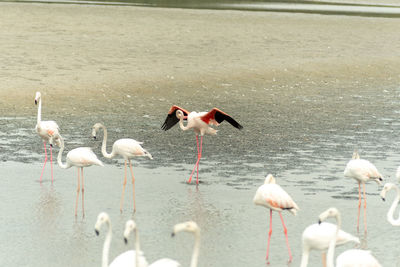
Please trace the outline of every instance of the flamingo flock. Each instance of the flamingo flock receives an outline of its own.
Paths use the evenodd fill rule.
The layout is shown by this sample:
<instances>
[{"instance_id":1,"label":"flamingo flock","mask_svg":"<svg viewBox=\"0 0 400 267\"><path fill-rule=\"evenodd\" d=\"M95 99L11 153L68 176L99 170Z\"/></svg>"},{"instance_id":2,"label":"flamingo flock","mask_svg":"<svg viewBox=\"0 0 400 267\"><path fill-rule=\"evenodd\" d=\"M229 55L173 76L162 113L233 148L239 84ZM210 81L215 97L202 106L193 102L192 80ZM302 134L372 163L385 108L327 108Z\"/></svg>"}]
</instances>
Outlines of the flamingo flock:
<instances>
[{"instance_id":1,"label":"flamingo flock","mask_svg":"<svg viewBox=\"0 0 400 267\"><path fill-rule=\"evenodd\" d=\"M78 169L77 186L77 192L75 206L75 216L77 216L79 194L82 193L82 215L85 216L84 201L84 183L83 168L95 165L104 166L90 147L80 147L69 151L66 156L66 162L62 162L62 154L65 148L64 138L60 135L60 129L55 121L41 121L41 112L42 98L40 92L36 92L35 103L38 107L36 131L43 141L45 153L45 157L39 181L42 182L45 166L48 159L47 154L46 142L50 144L51 181L54 182L53 173L53 157L52 149L55 145L60 147L57 158L57 164L64 169L74 166ZM308 267L310 251L315 250L322 252L322 266L333 267L335 247L351 243L360 244L359 238L341 229L341 215L338 209L333 207L321 213L318 218L318 223L312 224L305 229L302 235L302 255L300 267ZM196 171L196 185L199 186L199 165L202 157L203 135L214 135L218 132L211 125L217 126L225 120L235 128L240 130L244 127L229 115L218 108L214 108L207 112L190 112L174 104L169 110L161 129L167 131L178 123L182 131L193 129L196 137L197 159L187 181L190 184ZM134 250L129 250L122 253L109 264L108 256L112 237L112 230L110 218L107 213L103 212L98 215L94 230L98 236L103 225L107 225L107 233L103 244L102 261L102 267L136 266L141 267L172 267L181 266L179 262L168 258L161 259L149 264L140 248L139 237L135 221L129 220L125 224L124 239L127 244L132 231L135 235ZM279 214L282 225L289 257L288 262L292 262L293 256L289 244L288 231L281 213L286 210L294 215L301 210L288 193L278 184L272 174L268 174L265 179L264 184L257 189L253 199L255 205L263 206L269 209L269 227L266 254L266 263L269 264L272 229L272 216L274 211ZM152 155L142 147L143 143L130 138L119 139L114 142L110 153L107 152L107 129L102 123L95 123L92 128L92 136L95 140L99 131L103 130L103 136L101 152L104 157L109 159L119 156L124 159L124 177L120 203L120 211L123 211L124 194L127 181L127 170L129 165L132 183L133 205L133 212L136 212L135 191L135 180L131 160L136 157L146 157L153 160ZM367 206L365 184L370 181L375 181L378 185L382 185L383 177L372 163L360 157L356 150L344 170L344 177L354 179L358 184L358 197L357 232L359 232L361 204L364 199L364 231L367 232L367 222L366 218ZM349 249L338 256L336 260L336 267L377 267L381 266L377 260L370 251L359 249ZM200 228L193 220L173 226L172 236L181 231L189 232L194 235L195 240L190 267L197 267L200 248ZM386 183L380 194L382 200L386 200L386 194L393 189L397 194L387 214L387 221L394 226L400 226L400 215L394 219L394 212L400 200L400 188L392 183ZM329 218L336 219L336 224L325 222ZM396 175L400 179L400 166ZM187 122L186 127L183 121Z\"/></svg>"}]
</instances>

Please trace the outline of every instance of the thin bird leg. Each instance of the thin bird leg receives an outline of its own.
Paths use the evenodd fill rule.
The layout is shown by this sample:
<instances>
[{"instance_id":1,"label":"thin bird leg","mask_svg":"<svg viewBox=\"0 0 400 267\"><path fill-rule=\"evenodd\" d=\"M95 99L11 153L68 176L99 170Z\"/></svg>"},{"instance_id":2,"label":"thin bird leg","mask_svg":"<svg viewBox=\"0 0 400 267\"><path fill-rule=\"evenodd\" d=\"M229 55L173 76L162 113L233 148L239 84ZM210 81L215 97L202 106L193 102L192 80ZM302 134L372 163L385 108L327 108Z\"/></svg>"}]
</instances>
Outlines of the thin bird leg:
<instances>
[{"instance_id":1,"label":"thin bird leg","mask_svg":"<svg viewBox=\"0 0 400 267\"><path fill-rule=\"evenodd\" d=\"M41 175L40 178L40 182L42 182L42 178L44 171L47 160L48 159L47 156L46 142L44 140L45 159L44 162L42 169Z\"/></svg>"},{"instance_id":2,"label":"thin bird leg","mask_svg":"<svg viewBox=\"0 0 400 267\"><path fill-rule=\"evenodd\" d=\"M80 188L80 172L79 168L77 168L78 170L78 179L77 194L76 200L75 211L75 217L77 217L77 209L79 196Z\"/></svg>"},{"instance_id":3,"label":"thin bird leg","mask_svg":"<svg viewBox=\"0 0 400 267\"><path fill-rule=\"evenodd\" d=\"M362 184L358 183L359 187L359 199L358 210L357 225L357 232L359 232L359 219L360 215L361 199L361 185Z\"/></svg>"},{"instance_id":4,"label":"thin bird leg","mask_svg":"<svg viewBox=\"0 0 400 267\"><path fill-rule=\"evenodd\" d=\"M323 267L327 267L326 262L326 255L327 257L326 252L323 252L322 255L322 263Z\"/></svg>"},{"instance_id":5,"label":"thin bird leg","mask_svg":"<svg viewBox=\"0 0 400 267\"><path fill-rule=\"evenodd\" d=\"M367 233L367 222L366 213L367 201L366 203L365 183L363 183L363 189L364 205L364 223L365 233Z\"/></svg>"},{"instance_id":6,"label":"thin bird leg","mask_svg":"<svg viewBox=\"0 0 400 267\"><path fill-rule=\"evenodd\" d=\"M270 209L270 222L269 226L268 239L267 248L266 259L268 265L269 263L269 253L270 241L272 233L272 209Z\"/></svg>"},{"instance_id":7,"label":"thin bird leg","mask_svg":"<svg viewBox=\"0 0 400 267\"><path fill-rule=\"evenodd\" d=\"M53 184L53 179L54 181L53 176L53 163L52 150L52 146L50 146L50 152L51 158L50 156L51 166L51 174L52 182Z\"/></svg>"},{"instance_id":8,"label":"thin bird leg","mask_svg":"<svg viewBox=\"0 0 400 267\"><path fill-rule=\"evenodd\" d=\"M121 196L120 205L120 211L122 214L122 210L124 198L124 194L125 188L127 181L127 160L125 160L125 173L123 185L123 188Z\"/></svg>"},{"instance_id":9,"label":"thin bird leg","mask_svg":"<svg viewBox=\"0 0 400 267\"><path fill-rule=\"evenodd\" d=\"M197 156L197 160L192 171L188 181L188 183L191 183L192 177L196 168L198 165L200 159L199 156L200 151L199 148L198 139L198 135L196 135L196 140L198 153Z\"/></svg>"},{"instance_id":10,"label":"thin bird leg","mask_svg":"<svg viewBox=\"0 0 400 267\"><path fill-rule=\"evenodd\" d=\"M200 149L199 156L198 156L197 171L197 176L196 183L198 186L199 182L199 163L202 156L202 148L203 136L201 136Z\"/></svg>"},{"instance_id":11,"label":"thin bird leg","mask_svg":"<svg viewBox=\"0 0 400 267\"><path fill-rule=\"evenodd\" d=\"M81 188L82 194L82 211L83 217L85 216L84 205L84 181L83 170L83 166L81 169L82 176L81 174L82 180L82 190Z\"/></svg>"},{"instance_id":12,"label":"thin bird leg","mask_svg":"<svg viewBox=\"0 0 400 267\"><path fill-rule=\"evenodd\" d=\"M284 230L286 240L286 244L288 249L289 257L289 261L287 262L292 262L292 256L288 240L287 229L284 223L283 217L282 216L280 211L279 213L282 223Z\"/></svg>"},{"instance_id":13,"label":"thin bird leg","mask_svg":"<svg viewBox=\"0 0 400 267\"><path fill-rule=\"evenodd\" d=\"M129 159L129 164L132 178L133 194L133 200L134 208L134 212L136 212L135 196L135 179L133 173L131 162Z\"/></svg>"}]
</instances>

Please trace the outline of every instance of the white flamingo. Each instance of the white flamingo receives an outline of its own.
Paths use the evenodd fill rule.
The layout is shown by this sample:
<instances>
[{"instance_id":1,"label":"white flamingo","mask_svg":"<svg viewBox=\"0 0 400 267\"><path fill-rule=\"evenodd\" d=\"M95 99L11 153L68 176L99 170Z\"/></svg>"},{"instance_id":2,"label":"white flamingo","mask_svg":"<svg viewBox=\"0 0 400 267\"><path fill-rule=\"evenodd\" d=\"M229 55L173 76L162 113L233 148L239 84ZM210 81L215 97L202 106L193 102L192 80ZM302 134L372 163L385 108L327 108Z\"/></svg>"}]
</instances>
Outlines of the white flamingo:
<instances>
[{"instance_id":1,"label":"white flamingo","mask_svg":"<svg viewBox=\"0 0 400 267\"><path fill-rule=\"evenodd\" d=\"M133 199L134 211L136 211L135 196L135 179L133 173L131 162L131 158L139 156L144 156L153 159L150 153L141 147L142 142L139 142L133 139L123 138L125 139L120 139L114 142L111 153L107 153L106 149L107 137L107 128L100 123L97 123L93 126L92 135L96 140L96 135L99 129L103 129L103 140L101 149L103 156L110 159L118 155L122 156L125 161L125 173L121 198L120 205L120 211L122 211L124 196L125 187L127 182L127 162L129 162L130 171L131 171L133 190Z\"/></svg>"},{"instance_id":2,"label":"white flamingo","mask_svg":"<svg viewBox=\"0 0 400 267\"><path fill-rule=\"evenodd\" d=\"M126 267L147 267L148 264L141 251L140 251L140 247L136 229L136 225L134 221L130 220L126 223L124 234L125 241L127 242L127 239L131 231L134 230L136 234L136 243L135 241L136 251L140 252L140 257L136 258L136 252L133 250L127 251L121 254L114 259L110 265L108 265L109 250L112 237L112 228L110 219L107 213L103 212L98 215L97 221L95 225L95 231L97 235L99 235L100 229L103 224L107 224L108 228L107 234L103 245L102 260L102 267Z\"/></svg>"},{"instance_id":3,"label":"white flamingo","mask_svg":"<svg viewBox=\"0 0 400 267\"><path fill-rule=\"evenodd\" d=\"M313 224L309 226L303 231L302 238L302 250L303 248L301 263L301 267L305 267L308 265L309 255L311 250L317 250L323 252L323 266L326 266L326 252L329 247L329 244L336 232L337 226L330 223L324 222L320 224ZM336 246L343 245L349 242L354 242L360 245L360 239L346 232L339 230L336 242Z\"/></svg>"},{"instance_id":4,"label":"white flamingo","mask_svg":"<svg viewBox=\"0 0 400 267\"><path fill-rule=\"evenodd\" d=\"M357 249L351 249L347 250L339 255L336 260L336 267L351 267L355 266L376 267L382 267L379 263L372 255L370 251ZM337 223L336 231L330 242L327 255L327 267L334 267L334 254L336 243L341 225L341 217L339 211L335 208L330 208L319 215L319 223L320 223L330 217L335 218Z\"/></svg>"},{"instance_id":5,"label":"white flamingo","mask_svg":"<svg viewBox=\"0 0 400 267\"><path fill-rule=\"evenodd\" d=\"M195 238L195 242L192 254L191 262L190 267L197 267L199 254L200 250L200 229L198 225L194 222L192 221L187 221L189 222L180 223L175 225L173 229L172 236L174 236L179 232L183 231L193 233ZM169 260L171 265L165 265L169 267L180 266L179 263L175 262L175 266L173 260ZM165 266L160 264L158 265L151 265L151 267L158 267ZM152 264L156 264L158 262L156 262Z\"/></svg>"},{"instance_id":6,"label":"white flamingo","mask_svg":"<svg viewBox=\"0 0 400 267\"><path fill-rule=\"evenodd\" d=\"M165 121L161 128L166 131L171 128L177 123L179 122L180 128L184 131L191 129L193 129L196 135L197 152L197 160L189 178L188 183L190 183L192 179L193 174L197 166L197 175L196 184L199 184L198 178L199 168L199 163L202 156L202 148L203 136L206 134L215 135L218 131L208 125L215 125L217 126L225 120L233 126L238 129L244 128L235 120L229 115L219 109L215 108L208 112L189 112L175 105L170 108L167 116ZM184 127L183 120L187 120L187 125ZM200 135L201 139L199 144L198 137Z\"/></svg>"},{"instance_id":7,"label":"white flamingo","mask_svg":"<svg viewBox=\"0 0 400 267\"><path fill-rule=\"evenodd\" d=\"M386 193L391 190L394 189L395 189L396 193L396 196L387 214L387 220L394 226L400 226L400 215L396 220L394 217L394 213L397 206L400 200L400 191L399 187L392 183L386 183L380 194L381 198L385 201Z\"/></svg>"},{"instance_id":8,"label":"white flamingo","mask_svg":"<svg viewBox=\"0 0 400 267\"><path fill-rule=\"evenodd\" d=\"M383 180L382 176L378 171L376 167L369 161L364 159L360 159L359 154L355 151L353 154L352 159L348 162L344 171L344 176L355 179L358 182L359 194L358 215L357 220L357 231L359 231L359 222L361 203L361 183L363 186L364 210L364 224L365 232L367 232L366 209L367 205L365 193L365 183L369 181L374 181L381 185L381 181Z\"/></svg>"},{"instance_id":9,"label":"white flamingo","mask_svg":"<svg viewBox=\"0 0 400 267\"><path fill-rule=\"evenodd\" d=\"M287 230L281 213L283 210L287 210L296 216L296 213L299 208L286 191L283 190L276 182L275 178L270 174L266 178L264 184L258 188L254 197L253 202L257 205L263 206L270 209L270 225L269 229L267 249L266 257L267 263L269 258L269 249L270 241L272 233L272 212L273 210L278 212L280 216L284 230L285 237L289 255L289 262L293 261L292 260L292 256L288 240Z\"/></svg>"},{"instance_id":10,"label":"white flamingo","mask_svg":"<svg viewBox=\"0 0 400 267\"><path fill-rule=\"evenodd\" d=\"M37 123L35 129L38 135L42 138L44 145L45 154L45 158L40 178L40 182L42 182L42 179L46 163L48 159L47 155L46 142L47 141L49 141L50 137L54 136L55 134L59 134L59 127L55 121L42 121L41 118L41 104L42 102L41 97L41 93L40 92L36 92L35 100L35 104L38 105ZM53 165L52 148L50 145L50 157L51 175L52 183L54 179L53 176Z\"/></svg>"},{"instance_id":11,"label":"white flamingo","mask_svg":"<svg viewBox=\"0 0 400 267\"><path fill-rule=\"evenodd\" d=\"M82 194L82 212L84 217L84 183L83 168L93 165L105 166L103 164L97 157L89 147L79 147L72 150L67 153L66 159L66 163L62 163L62 153L64 149L64 141L62 137L58 134L53 137L60 141L60 148L57 159L58 164L61 168L65 169L69 168L73 166L77 167L78 171L78 181L76 202L75 209L75 216L77 216L77 211L78 201L80 189L80 171L81 169L82 182L82 186L81 190ZM53 144L54 139L51 138L49 143Z\"/></svg>"}]
</instances>

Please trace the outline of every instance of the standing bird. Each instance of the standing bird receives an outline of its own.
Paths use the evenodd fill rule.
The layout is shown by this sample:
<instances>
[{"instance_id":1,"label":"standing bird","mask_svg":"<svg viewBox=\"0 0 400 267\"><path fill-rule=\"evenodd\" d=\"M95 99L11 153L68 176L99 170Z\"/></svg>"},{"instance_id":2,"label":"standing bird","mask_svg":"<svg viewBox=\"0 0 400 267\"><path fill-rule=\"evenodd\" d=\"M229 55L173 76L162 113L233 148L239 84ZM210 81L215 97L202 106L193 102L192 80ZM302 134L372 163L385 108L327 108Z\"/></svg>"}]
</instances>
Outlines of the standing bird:
<instances>
[{"instance_id":1,"label":"standing bird","mask_svg":"<svg viewBox=\"0 0 400 267\"><path fill-rule=\"evenodd\" d=\"M266 178L264 184L258 188L255 195L253 200L254 204L258 205L263 206L270 209L270 223L268 240L266 258L268 265L269 263L269 248L272 231L272 212L273 210L278 212L280 216L284 230L289 256L289 262L293 261L292 260L292 256L288 240L287 230L281 213L283 210L287 210L295 215L299 208L286 191L283 190L276 182L275 178L270 174Z\"/></svg>"},{"instance_id":2,"label":"standing bird","mask_svg":"<svg viewBox=\"0 0 400 267\"><path fill-rule=\"evenodd\" d=\"M84 183L83 168L88 166L95 165L104 166L102 162L101 162L89 147L79 147L72 150L67 153L66 159L66 163L62 163L62 153L64 149L64 141L62 137L58 134L53 137L60 141L60 148L57 159L58 164L61 168L65 169L69 168L73 166L77 167L78 171L78 181L76 202L75 209L75 216L77 216L77 211L78 201L80 189L80 172L81 170L82 182L82 212L84 217ZM54 140L53 138L50 138L50 144L52 145Z\"/></svg>"},{"instance_id":3,"label":"standing bird","mask_svg":"<svg viewBox=\"0 0 400 267\"><path fill-rule=\"evenodd\" d=\"M400 226L400 215L396 220L394 217L394 213L398 204L400 200L400 191L399 187L392 183L386 183L380 194L381 197L383 201L385 201L386 193L391 190L394 189L396 192L396 196L387 214L387 218L388 222L394 226Z\"/></svg>"},{"instance_id":4,"label":"standing bird","mask_svg":"<svg viewBox=\"0 0 400 267\"><path fill-rule=\"evenodd\" d=\"M190 267L197 267L198 263L198 258L200 250L200 229L198 225L194 222L192 221L187 221L189 222L180 223L175 225L173 229L172 235L173 237L179 232L183 231L193 233L195 238L195 242L192 254ZM166 265L169 267L180 266L178 262L177 264L179 265ZM154 267L160 267L165 266L160 264L158 265L154 265ZM151 265L151 267L153 267L153 264L158 263L156 262Z\"/></svg>"},{"instance_id":5,"label":"standing bird","mask_svg":"<svg viewBox=\"0 0 400 267\"><path fill-rule=\"evenodd\" d=\"M183 131L190 130L192 127L196 135L197 152L197 160L189 178L188 183L190 183L194 172L197 167L197 177L196 182L198 186L199 183L198 179L199 167L199 163L202 156L202 148L203 136L206 134L215 135L218 131L208 125L218 125L225 120L233 126L238 129L244 128L235 120L230 116L219 109L215 108L208 112L189 112L179 107L174 105L170 109L167 116L165 121L161 128L165 131L171 128L177 123L179 122L180 127ZM184 127L183 120L187 120L187 125ZM201 139L199 144L198 135Z\"/></svg>"},{"instance_id":6,"label":"standing bird","mask_svg":"<svg viewBox=\"0 0 400 267\"><path fill-rule=\"evenodd\" d=\"M124 196L125 187L127 182L127 162L129 162L130 171L131 171L133 190L133 197L134 211L136 211L135 196L135 179L133 173L131 162L131 158L139 156L144 156L153 159L151 155L147 150L143 149L141 145L143 143L135 140L126 138L115 141L113 145L112 152L108 154L106 150L107 136L107 130L105 126L100 123L96 123L93 127L92 134L93 138L96 139L96 135L100 128L104 130L103 140L101 149L103 156L110 159L118 155L122 156L125 161L125 173L123 185L123 189L121 197L120 206L120 211L122 211Z\"/></svg>"},{"instance_id":7,"label":"standing bird","mask_svg":"<svg viewBox=\"0 0 400 267\"><path fill-rule=\"evenodd\" d=\"M362 266L375 267L381 267L378 261L372 256L371 251L356 249L351 249L345 251L338 256L336 260L336 267ZM334 267L334 253L337 240L341 225L341 217L339 211L335 208L330 208L319 215L319 223L320 223L330 217L335 218L337 222L336 231L330 242L327 255L327 267Z\"/></svg>"},{"instance_id":8,"label":"standing bird","mask_svg":"<svg viewBox=\"0 0 400 267\"><path fill-rule=\"evenodd\" d=\"M359 154L355 151L353 154L352 159L348 162L346 167L344 171L344 176L355 179L358 183L359 195L358 214L357 221L357 231L359 231L359 222L361 203L361 183L363 186L364 210L364 224L365 232L367 232L366 209L367 205L366 201L365 188L365 183L372 180L376 182L380 185L382 180L383 180L382 176L378 171L376 167L370 162L364 159L360 159Z\"/></svg>"},{"instance_id":9,"label":"standing bird","mask_svg":"<svg viewBox=\"0 0 400 267\"><path fill-rule=\"evenodd\" d=\"M38 105L37 123L35 129L38 135L43 139L45 154L45 158L40 178L40 182L42 182L42 179L46 163L48 159L47 155L46 142L47 141L52 137L57 134L59 134L59 127L55 121L41 121L41 94L40 92L36 92L35 100L35 104ZM52 183L54 179L53 176L53 163L52 150L52 146L50 146L51 175ZM56 141L58 145L60 144Z\"/></svg>"}]
</instances>

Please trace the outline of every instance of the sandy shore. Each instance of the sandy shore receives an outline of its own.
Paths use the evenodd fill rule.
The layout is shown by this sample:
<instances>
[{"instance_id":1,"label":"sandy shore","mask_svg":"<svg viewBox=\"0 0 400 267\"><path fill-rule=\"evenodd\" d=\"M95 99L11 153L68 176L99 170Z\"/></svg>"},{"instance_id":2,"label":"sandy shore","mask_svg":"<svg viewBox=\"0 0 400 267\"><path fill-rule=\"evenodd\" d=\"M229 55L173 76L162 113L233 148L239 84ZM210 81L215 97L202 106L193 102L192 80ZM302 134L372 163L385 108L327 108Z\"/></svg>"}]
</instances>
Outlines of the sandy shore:
<instances>
[{"instance_id":1,"label":"sandy shore","mask_svg":"<svg viewBox=\"0 0 400 267\"><path fill-rule=\"evenodd\" d=\"M185 100L186 104L202 107L191 100L195 94L203 101L213 102L209 98L220 93L232 101L251 101L254 95L250 94L243 99L241 91L276 87L302 94L314 94L316 90L330 90L329 83L350 88L349 84L356 82L368 85L397 84L399 80L400 58L400 32L399 19L315 15L257 12L194 10L102 6L43 4L1 3L0 14L1 49L0 88L0 111L5 115L31 115L34 92L40 90L45 95L47 112L66 112L73 103L76 110L95 109L98 101L115 100L118 109L121 101L135 107L158 101L172 102ZM238 93L229 95L236 89Z\"/></svg>"}]
</instances>

